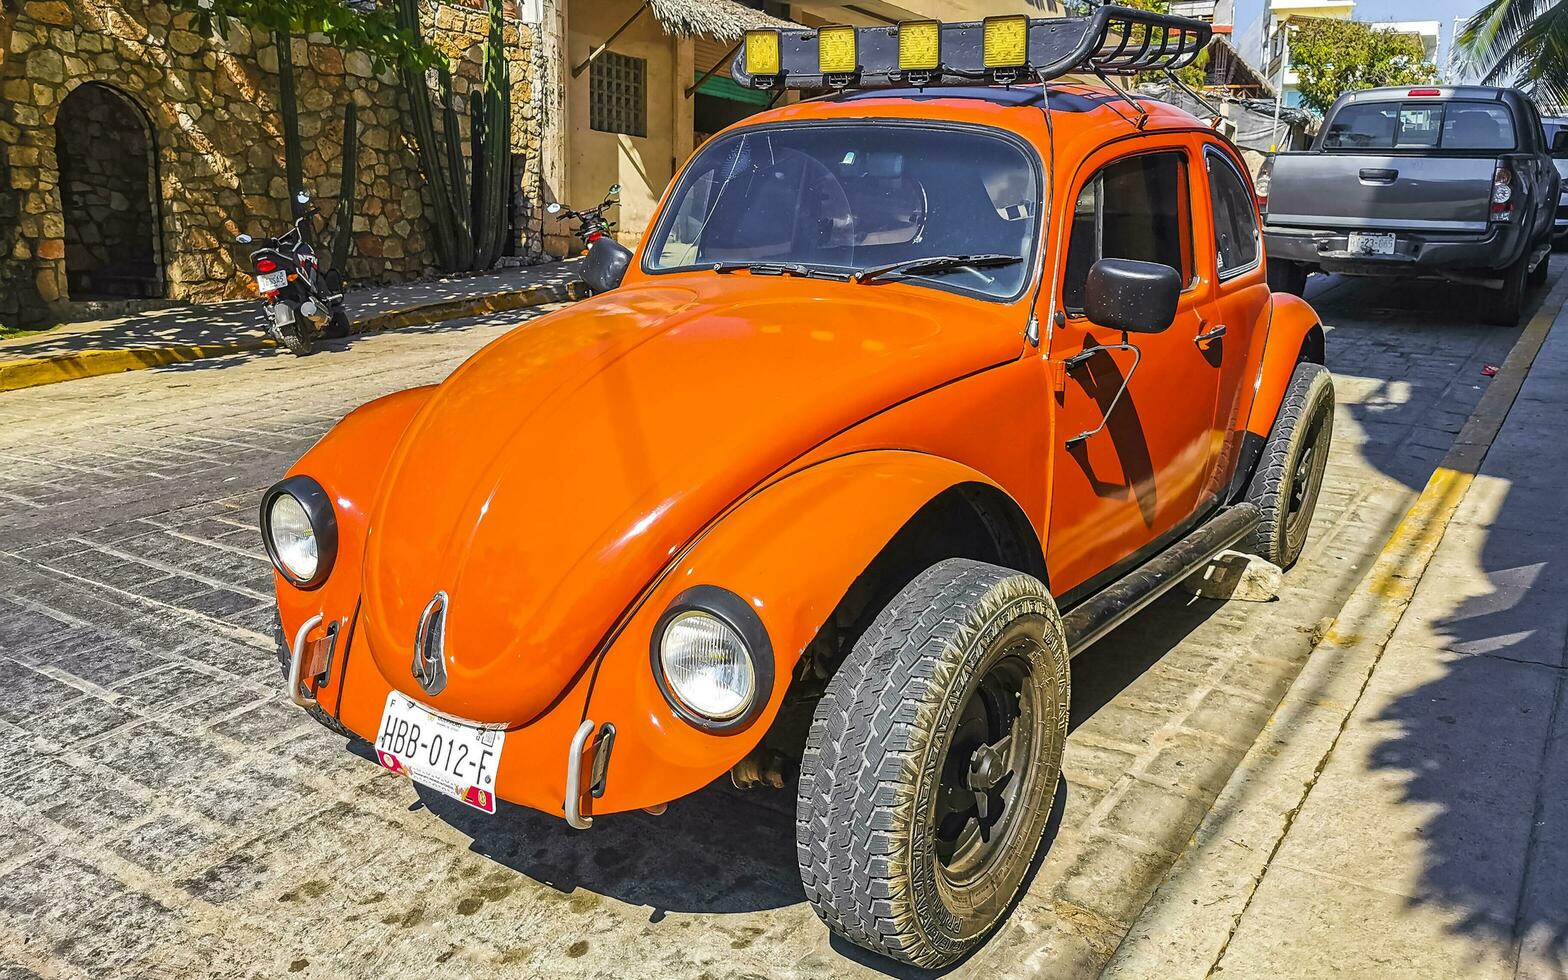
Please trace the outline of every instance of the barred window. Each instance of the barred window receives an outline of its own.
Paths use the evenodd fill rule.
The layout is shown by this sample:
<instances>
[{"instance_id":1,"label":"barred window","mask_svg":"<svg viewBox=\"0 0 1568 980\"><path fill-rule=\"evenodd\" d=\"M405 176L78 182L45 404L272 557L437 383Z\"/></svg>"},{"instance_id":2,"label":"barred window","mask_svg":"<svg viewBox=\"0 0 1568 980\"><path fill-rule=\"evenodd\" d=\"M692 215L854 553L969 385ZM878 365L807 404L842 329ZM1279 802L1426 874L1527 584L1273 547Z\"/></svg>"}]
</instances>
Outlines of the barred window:
<instances>
[{"instance_id":1,"label":"barred window","mask_svg":"<svg viewBox=\"0 0 1568 980\"><path fill-rule=\"evenodd\" d=\"M592 130L647 137L646 87L647 63L645 59L604 51L591 65L589 89L590 126Z\"/></svg>"}]
</instances>

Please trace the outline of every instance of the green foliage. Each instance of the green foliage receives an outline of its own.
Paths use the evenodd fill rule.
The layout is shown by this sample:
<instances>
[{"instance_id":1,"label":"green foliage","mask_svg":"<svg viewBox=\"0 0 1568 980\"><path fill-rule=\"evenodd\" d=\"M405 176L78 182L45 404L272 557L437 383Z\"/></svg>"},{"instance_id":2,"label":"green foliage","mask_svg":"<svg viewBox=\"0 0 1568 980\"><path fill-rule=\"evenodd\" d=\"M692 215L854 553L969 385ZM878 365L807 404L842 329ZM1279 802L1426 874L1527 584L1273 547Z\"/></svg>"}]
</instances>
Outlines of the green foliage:
<instances>
[{"instance_id":1,"label":"green foliage","mask_svg":"<svg viewBox=\"0 0 1568 980\"><path fill-rule=\"evenodd\" d=\"M274 33L322 33L339 49L361 51L371 56L378 72L389 67L422 71L442 61L442 55L424 40L417 26L411 31L400 23L396 11L379 5L353 10L341 0L170 0L173 7L191 12L198 31L226 36L230 21L236 21Z\"/></svg>"},{"instance_id":2,"label":"green foliage","mask_svg":"<svg viewBox=\"0 0 1568 980\"><path fill-rule=\"evenodd\" d=\"M1209 51L1205 48L1192 63L1175 71L1177 78L1188 88L1201 91L1207 84L1207 70L1210 58ZM1170 0L1117 0L1120 5L1162 14L1170 13ZM1140 83L1147 82L1163 83L1167 81L1164 72L1145 72L1139 74L1136 80ZM1156 33L1154 43L1158 45L1160 36Z\"/></svg>"},{"instance_id":3,"label":"green foliage","mask_svg":"<svg viewBox=\"0 0 1568 980\"><path fill-rule=\"evenodd\" d=\"M502 34L502 0L487 0L488 28L483 50L484 87L471 95L472 180L464 164L450 72L444 66L437 69L438 92L432 95L426 73L404 67L399 74L410 104L413 134L430 199L430 215L438 261L448 271L484 270L494 264L503 247L509 170L511 79ZM400 25L418 30L418 0L396 0ZM442 128L436 129L434 104L438 98L442 112Z\"/></svg>"},{"instance_id":4,"label":"green foliage","mask_svg":"<svg viewBox=\"0 0 1568 980\"><path fill-rule=\"evenodd\" d=\"M1347 92L1379 86L1424 84L1437 81L1437 67L1425 59L1420 39L1411 35L1376 29L1356 21L1311 18L1291 21L1289 40L1291 66L1296 71L1303 105L1320 113L1325 112L1339 96Z\"/></svg>"},{"instance_id":5,"label":"green foliage","mask_svg":"<svg viewBox=\"0 0 1568 980\"><path fill-rule=\"evenodd\" d=\"M1479 72L1486 83L1517 86L1531 95L1540 104L1548 106L1568 106L1568 6L1553 0L1490 0L1467 21L1456 39L1457 48Z\"/></svg>"}]
</instances>

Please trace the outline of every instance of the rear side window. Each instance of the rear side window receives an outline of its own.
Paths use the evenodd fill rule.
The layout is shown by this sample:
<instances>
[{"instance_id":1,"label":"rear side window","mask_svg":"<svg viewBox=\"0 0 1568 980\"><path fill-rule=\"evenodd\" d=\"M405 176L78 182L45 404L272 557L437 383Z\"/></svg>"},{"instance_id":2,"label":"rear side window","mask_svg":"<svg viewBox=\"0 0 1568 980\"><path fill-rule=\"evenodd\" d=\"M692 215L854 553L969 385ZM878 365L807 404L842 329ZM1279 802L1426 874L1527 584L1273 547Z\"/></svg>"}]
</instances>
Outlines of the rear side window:
<instances>
[{"instance_id":1,"label":"rear side window","mask_svg":"<svg viewBox=\"0 0 1568 980\"><path fill-rule=\"evenodd\" d=\"M1365 150L1434 149L1460 151L1498 151L1515 149L1517 141L1512 118L1506 107L1494 102L1456 101L1442 102L1421 101L1415 102L1357 103L1346 105L1335 114L1324 136L1323 148L1327 150Z\"/></svg>"},{"instance_id":2,"label":"rear side window","mask_svg":"<svg viewBox=\"0 0 1568 980\"><path fill-rule=\"evenodd\" d=\"M1230 162L1216 151L1210 150L1205 156L1209 179L1214 224L1218 276L1222 279L1256 266L1259 256L1258 232L1253 198L1245 183Z\"/></svg>"},{"instance_id":3,"label":"rear side window","mask_svg":"<svg viewBox=\"0 0 1568 980\"><path fill-rule=\"evenodd\" d=\"M1099 171L1082 189L1076 202L1064 272L1063 299L1066 309L1076 312L1082 311L1087 276L1092 264L1102 258L1122 258L1166 264L1178 270L1186 284L1193 281L1189 184L1186 154L1179 151L1144 154L1114 163Z\"/></svg>"}]
</instances>

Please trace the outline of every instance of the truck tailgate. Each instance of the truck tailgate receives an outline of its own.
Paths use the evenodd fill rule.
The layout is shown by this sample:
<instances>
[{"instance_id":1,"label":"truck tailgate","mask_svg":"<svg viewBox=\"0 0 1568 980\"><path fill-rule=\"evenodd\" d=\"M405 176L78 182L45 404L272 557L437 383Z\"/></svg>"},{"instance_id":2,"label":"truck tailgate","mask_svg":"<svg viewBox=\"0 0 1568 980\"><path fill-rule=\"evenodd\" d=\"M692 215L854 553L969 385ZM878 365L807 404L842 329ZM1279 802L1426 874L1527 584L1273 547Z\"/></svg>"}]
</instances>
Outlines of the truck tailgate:
<instances>
[{"instance_id":1,"label":"truck tailgate","mask_svg":"<svg viewBox=\"0 0 1568 980\"><path fill-rule=\"evenodd\" d=\"M1274 161L1268 206L1268 222L1275 225L1332 228L1363 228L1439 232L1486 232L1496 159L1488 157L1387 155L1337 152L1280 153Z\"/></svg>"}]
</instances>

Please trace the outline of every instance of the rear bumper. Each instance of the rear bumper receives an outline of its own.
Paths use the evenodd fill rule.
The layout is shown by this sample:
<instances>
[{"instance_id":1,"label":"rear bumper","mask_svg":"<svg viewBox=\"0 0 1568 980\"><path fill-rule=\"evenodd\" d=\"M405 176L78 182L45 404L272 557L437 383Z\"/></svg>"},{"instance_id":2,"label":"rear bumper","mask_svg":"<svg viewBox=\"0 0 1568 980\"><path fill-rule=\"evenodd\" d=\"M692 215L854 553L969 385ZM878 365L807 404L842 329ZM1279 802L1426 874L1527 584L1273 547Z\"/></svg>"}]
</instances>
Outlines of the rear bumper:
<instances>
[{"instance_id":1,"label":"rear bumper","mask_svg":"<svg viewBox=\"0 0 1568 980\"><path fill-rule=\"evenodd\" d=\"M1299 262L1324 272L1372 276L1429 276L1463 278L1483 277L1514 264L1525 252L1525 233L1522 222L1494 225L1484 234L1472 235L1396 231L1395 253L1388 255L1360 255L1348 251L1349 229L1328 230L1264 225L1266 251L1270 260ZM1568 231L1568 217L1560 228Z\"/></svg>"}]
</instances>

